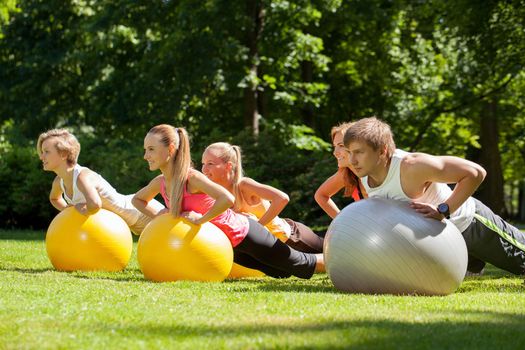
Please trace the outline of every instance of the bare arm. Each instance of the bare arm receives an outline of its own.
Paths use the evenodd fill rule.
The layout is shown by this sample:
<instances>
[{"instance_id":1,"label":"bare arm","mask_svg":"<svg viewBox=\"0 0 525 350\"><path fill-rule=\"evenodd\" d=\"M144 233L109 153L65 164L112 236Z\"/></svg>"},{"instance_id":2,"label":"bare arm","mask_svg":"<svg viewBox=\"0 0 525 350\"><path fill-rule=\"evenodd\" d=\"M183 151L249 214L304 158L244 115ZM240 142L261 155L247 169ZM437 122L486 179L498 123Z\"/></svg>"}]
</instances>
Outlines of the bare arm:
<instances>
[{"instance_id":1,"label":"bare arm","mask_svg":"<svg viewBox=\"0 0 525 350\"><path fill-rule=\"evenodd\" d=\"M192 192L192 193L201 192L205 193L216 200L214 204L202 217L196 218L191 216L183 215L195 224L202 224L207 222L224 212L234 204L234 196L222 186L217 184L210 180L200 172L194 170L194 174L188 178L188 190Z\"/></svg>"},{"instance_id":2,"label":"bare arm","mask_svg":"<svg viewBox=\"0 0 525 350\"><path fill-rule=\"evenodd\" d=\"M274 187L260 183L250 178L243 178L240 187L243 194L244 198L249 198L254 196L270 202L270 205L262 217L258 220L261 225L265 225L272 221L275 217L281 213L289 201L289 196L285 193Z\"/></svg>"},{"instance_id":3,"label":"bare arm","mask_svg":"<svg viewBox=\"0 0 525 350\"><path fill-rule=\"evenodd\" d=\"M343 176L342 172L337 172L327 179L317 190L314 197L316 201L319 205L332 219L336 217L340 211L339 209L331 197L344 188L344 183Z\"/></svg>"},{"instance_id":4,"label":"bare arm","mask_svg":"<svg viewBox=\"0 0 525 350\"><path fill-rule=\"evenodd\" d=\"M163 175L160 175L150 181L149 184L144 187L137 192L132 199L132 204L140 211L144 214L152 218L159 214L156 210L149 205L149 203L160 191L160 183L162 180Z\"/></svg>"},{"instance_id":5,"label":"bare arm","mask_svg":"<svg viewBox=\"0 0 525 350\"><path fill-rule=\"evenodd\" d=\"M77 185L78 189L82 192L86 200L85 206L83 205L76 205L75 208L82 214L86 215L90 215L96 213L102 206L102 201L97 189L98 179L99 179L98 175L94 173L89 170L82 170L77 179Z\"/></svg>"},{"instance_id":6,"label":"bare arm","mask_svg":"<svg viewBox=\"0 0 525 350\"><path fill-rule=\"evenodd\" d=\"M50 203L57 209L61 211L68 207L68 206L67 202L63 199L62 194L63 192L60 186L60 179L57 175L53 181L51 190L49 196Z\"/></svg>"},{"instance_id":7,"label":"bare arm","mask_svg":"<svg viewBox=\"0 0 525 350\"><path fill-rule=\"evenodd\" d=\"M417 191L416 186L426 183L433 182L440 183L455 184L454 190L448 199L445 201L448 205L451 213L455 211L475 192L486 176L486 171L479 165L473 162L457 157L449 156L434 156L422 153L416 153L409 156L403 160L401 171L403 172L402 181L402 185L405 192L410 197L411 192ZM427 216L441 219L441 215L436 211L433 213L425 212Z\"/></svg>"}]
</instances>

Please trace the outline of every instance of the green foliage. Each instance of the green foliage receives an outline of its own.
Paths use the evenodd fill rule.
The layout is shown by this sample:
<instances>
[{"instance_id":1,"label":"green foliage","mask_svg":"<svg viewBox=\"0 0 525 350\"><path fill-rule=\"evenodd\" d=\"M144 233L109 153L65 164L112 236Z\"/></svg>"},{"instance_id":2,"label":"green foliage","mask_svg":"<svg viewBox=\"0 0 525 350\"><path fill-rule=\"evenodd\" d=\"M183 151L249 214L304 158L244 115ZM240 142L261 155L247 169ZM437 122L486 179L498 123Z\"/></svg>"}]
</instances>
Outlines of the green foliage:
<instances>
[{"instance_id":1,"label":"green foliage","mask_svg":"<svg viewBox=\"0 0 525 350\"><path fill-rule=\"evenodd\" d=\"M0 39L2 39L3 35L1 30L3 26L9 22L10 14L19 11L16 6L17 0L0 0Z\"/></svg>"},{"instance_id":2,"label":"green foliage","mask_svg":"<svg viewBox=\"0 0 525 350\"><path fill-rule=\"evenodd\" d=\"M2 199L0 203L0 221L3 222L3 227L27 227L40 228L47 227L52 217L56 214L56 210L50 204L48 198L49 191L53 177L49 174L44 174L41 168L41 164L36 154L36 150L32 147L23 147L15 146L10 150L6 152L6 148L0 149L0 195Z\"/></svg>"},{"instance_id":3,"label":"green foliage","mask_svg":"<svg viewBox=\"0 0 525 350\"><path fill-rule=\"evenodd\" d=\"M82 145L82 151L79 158L79 164L86 166L100 174L119 192L123 194L132 194L147 184L157 174L150 172L143 158L143 137L130 138L120 137L104 137L93 135L82 135L78 138Z\"/></svg>"},{"instance_id":4,"label":"green foliage","mask_svg":"<svg viewBox=\"0 0 525 350\"><path fill-rule=\"evenodd\" d=\"M322 163L331 157L321 139L327 141L332 125L375 114L391 123L399 148L471 157L489 148L482 144L480 124L486 103L497 105L503 175L510 181L519 181L525 175L522 127L524 123L523 69L525 62L525 4L524 0L450 1L354 0L252 0L244 2L217 0L198 1L152 1L4 0L0 4L2 38L0 42L0 123L13 123L9 138L0 143L29 149L39 133L49 128L65 126L77 131L84 147L80 161L100 172L122 192L133 192L152 176L140 159L142 138L152 125L163 123L185 126L193 137L196 154L211 140L239 141L245 150L248 171L292 194L293 200L286 213L316 223L320 215L311 195L316 188L307 188L335 169ZM254 122L247 112L258 112L261 137L256 141L245 128ZM276 164L286 164L290 169L274 170ZM314 169L323 169L316 177Z\"/></svg>"}]
</instances>

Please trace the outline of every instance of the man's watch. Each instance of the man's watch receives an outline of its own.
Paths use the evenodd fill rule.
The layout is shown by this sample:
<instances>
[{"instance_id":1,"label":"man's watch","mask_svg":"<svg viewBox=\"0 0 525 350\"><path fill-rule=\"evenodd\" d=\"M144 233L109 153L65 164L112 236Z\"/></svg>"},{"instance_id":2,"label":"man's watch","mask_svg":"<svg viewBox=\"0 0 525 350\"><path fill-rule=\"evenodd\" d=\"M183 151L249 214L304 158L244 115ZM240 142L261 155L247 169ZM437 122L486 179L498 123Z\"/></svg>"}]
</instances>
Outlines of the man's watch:
<instances>
[{"instance_id":1,"label":"man's watch","mask_svg":"<svg viewBox=\"0 0 525 350\"><path fill-rule=\"evenodd\" d=\"M437 211L441 214L447 219L451 218L450 217L450 212L449 207L447 203L442 203L437 206Z\"/></svg>"}]
</instances>

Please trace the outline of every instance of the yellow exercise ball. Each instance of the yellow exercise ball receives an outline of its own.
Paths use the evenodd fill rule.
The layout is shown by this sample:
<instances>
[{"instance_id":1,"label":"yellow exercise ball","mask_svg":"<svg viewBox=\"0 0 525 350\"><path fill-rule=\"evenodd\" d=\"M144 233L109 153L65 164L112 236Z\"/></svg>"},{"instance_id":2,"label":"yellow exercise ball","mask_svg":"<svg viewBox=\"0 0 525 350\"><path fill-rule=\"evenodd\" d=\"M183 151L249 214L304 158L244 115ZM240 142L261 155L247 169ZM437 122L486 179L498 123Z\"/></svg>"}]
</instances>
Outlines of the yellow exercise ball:
<instances>
[{"instance_id":1,"label":"yellow exercise ball","mask_svg":"<svg viewBox=\"0 0 525 350\"><path fill-rule=\"evenodd\" d=\"M157 217L148 224L139 238L137 252L139 265L146 279L159 282L184 280L201 281L223 281L228 275L232 267L233 259L233 250L230 242L224 233L212 223L206 223L202 225L195 225L182 218L174 218L171 214L167 213Z\"/></svg>"},{"instance_id":2,"label":"yellow exercise ball","mask_svg":"<svg viewBox=\"0 0 525 350\"><path fill-rule=\"evenodd\" d=\"M127 265L131 256L133 242L130 229L122 218L113 212L103 209L98 210L95 214L87 216L81 214L73 207L68 207L57 215L50 224L46 236L46 248L48 256L53 266L59 271L91 271L95 270L106 271L119 271L124 269Z\"/></svg>"},{"instance_id":3,"label":"yellow exercise ball","mask_svg":"<svg viewBox=\"0 0 525 350\"><path fill-rule=\"evenodd\" d=\"M236 263L233 263L232 268L228 276L228 279L236 279L252 277L264 277L265 275L264 273L258 270L249 268Z\"/></svg>"}]
</instances>

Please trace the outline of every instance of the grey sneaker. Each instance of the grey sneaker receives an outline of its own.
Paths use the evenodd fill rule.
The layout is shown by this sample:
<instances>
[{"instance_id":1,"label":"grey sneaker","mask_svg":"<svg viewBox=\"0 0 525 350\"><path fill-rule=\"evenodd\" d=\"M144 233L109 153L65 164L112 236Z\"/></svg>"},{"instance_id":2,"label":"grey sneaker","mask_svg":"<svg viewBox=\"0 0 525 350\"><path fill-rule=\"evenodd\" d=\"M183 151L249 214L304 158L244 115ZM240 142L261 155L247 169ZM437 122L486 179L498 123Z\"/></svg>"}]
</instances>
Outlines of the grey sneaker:
<instances>
[{"instance_id":1,"label":"grey sneaker","mask_svg":"<svg viewBox=\"0 0 525 350\"><path fill-rule=\"evenodd\" d=\"M478 277L482 276L484 272L484 267L481 271L477 272L471 272L467 270L465 274L465 277ZM525 284L525 281L524 282Z\"/></svg>"}]
</instances>

